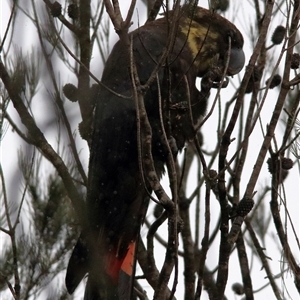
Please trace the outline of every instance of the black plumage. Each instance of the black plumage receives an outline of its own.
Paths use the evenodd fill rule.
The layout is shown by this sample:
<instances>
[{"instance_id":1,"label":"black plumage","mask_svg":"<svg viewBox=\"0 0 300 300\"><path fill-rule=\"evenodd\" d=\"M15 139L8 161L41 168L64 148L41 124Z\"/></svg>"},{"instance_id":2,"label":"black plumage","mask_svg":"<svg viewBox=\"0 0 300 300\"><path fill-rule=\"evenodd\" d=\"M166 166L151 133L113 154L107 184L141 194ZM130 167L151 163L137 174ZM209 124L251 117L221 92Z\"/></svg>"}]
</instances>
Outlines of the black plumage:
<instances>
[{"instance_id":1,"label":"black plumage","mask_svg":"<svg viewBox=\"0 0 300 300\"><path fill-rule=\"evenodd\" d=\"M137 142L136 104L134 99L128 42L132 40L134 61L141 85L145 85L159 62L170 40L170 29L175 26L175 38L166 59L158 70L155 78L144 92L144 101L148 117L152 130L152 154L158 178L164 171L164 165L169 154L163 136L162 121L169 137L178 150L182 149L185 143L195 136L195 125L205 113L210 88L213 84L207 84L201 92L195 87L196 77L206 77L207 82L218 82L225 67L226 57L230 58L226 75L233 75L239 72L244 64L243 37L236 27L224 18L209 11L198 7L192 12L183 9L177 19L170 13L168 18L164 17L141 27L131 33L128 40L120 40L114 47L106 63L97 97L90 151L89 175L87 191L87 205L89 228L84 229L70 259L66 280L67 289L71 294L88 271L89 276L85 295L85 299L128 299L120 288L120 269L129 247L137 239L139 231L147 210L151 188L147 181L143 182L139 168ZM161 101L163 122L160 118L159 101ZM210 79L211 74L220 74ZM229 36L231 46L229 51Z\"/></svg>"}]
</instances>

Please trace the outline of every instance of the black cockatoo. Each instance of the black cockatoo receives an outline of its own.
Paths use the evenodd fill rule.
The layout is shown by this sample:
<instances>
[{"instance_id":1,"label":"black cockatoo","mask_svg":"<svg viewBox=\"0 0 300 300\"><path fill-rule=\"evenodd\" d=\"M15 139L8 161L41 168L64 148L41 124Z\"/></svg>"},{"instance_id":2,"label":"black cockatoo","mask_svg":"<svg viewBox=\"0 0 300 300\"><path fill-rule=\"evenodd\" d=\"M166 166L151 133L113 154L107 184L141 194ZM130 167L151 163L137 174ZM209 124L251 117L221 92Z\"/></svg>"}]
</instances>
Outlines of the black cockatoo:
<instances>
[{"instance_id":1,"label":"black cockatoo","mask_svg":"<svg viewBox=\"0 0 300 300\"><path fill-rule=\"evenodd\" d=\"M107 61L97 96L90 150L90 156L86 204L89 226L83 230L70 259L67 271L66 284L69 293L73 292L87 272L88 278L84 299L92 300L130 300L130 287L124 278L132 276L132 268L125 258L131 256L134 251L134 245L147 210L151 188L149 184L142 180L138 159L137 140L137 115L134 97L128 44L121 39L114 47ZM224 72L228 75L237 74L244 66L243 38L239 30L229 21L213 12L199 7L193 8L183 7L178 15L169 12L168 16L148 23L129 34L129 38L132 42L133 59L141 85L145 84L160 61L170 39L170 28L175 28L175 35L166 59L162 63L153 81L144 91L144 103L152 130L152 154L157 175L161 176L169 153L163 138L158 102L162 101L163 115L169 117L162 121L168 129L168 134L179 151L186 142L195 136L195 124L205 112L210 88L221 79ZM195 83L197 77L202 77L205 82L201 91L196 88Z\"/></svg>"}]
</instances>

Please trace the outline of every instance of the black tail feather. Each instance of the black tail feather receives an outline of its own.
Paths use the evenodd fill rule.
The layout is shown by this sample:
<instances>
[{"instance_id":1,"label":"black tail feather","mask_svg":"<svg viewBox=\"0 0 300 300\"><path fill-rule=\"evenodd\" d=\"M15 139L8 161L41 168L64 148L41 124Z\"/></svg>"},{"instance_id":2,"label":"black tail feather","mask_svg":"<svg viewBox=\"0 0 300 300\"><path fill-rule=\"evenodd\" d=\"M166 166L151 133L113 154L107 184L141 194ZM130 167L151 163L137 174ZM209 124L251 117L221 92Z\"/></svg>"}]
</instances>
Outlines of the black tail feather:
<instances>
[{"instance_id":1,"label":"black tail feather","mask_svg":"<svg viewBox=\"0 0 300 300\"><path fill-rule=\"evenodd\" d=\"M81 234L80 238L79 238L70 258L67 270L67 272L65 280L66 286L69 293L70 294L72 294L88 271L88 251L85 240L83 239L82 234Z\"/></svg>"}]
</instances>

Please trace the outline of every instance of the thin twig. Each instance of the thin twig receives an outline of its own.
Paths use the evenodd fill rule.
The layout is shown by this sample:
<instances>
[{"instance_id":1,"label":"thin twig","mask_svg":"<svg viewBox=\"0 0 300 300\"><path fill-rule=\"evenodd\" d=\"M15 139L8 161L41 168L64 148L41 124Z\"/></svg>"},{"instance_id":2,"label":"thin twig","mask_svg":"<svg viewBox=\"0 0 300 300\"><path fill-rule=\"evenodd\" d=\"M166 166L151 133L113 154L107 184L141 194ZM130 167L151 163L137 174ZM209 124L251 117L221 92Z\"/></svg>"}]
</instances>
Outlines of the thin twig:
<instances>
[{"instance_id":1,"label":"thin twig","mask_svg":"<svg viewBox=\"0 0 300 300\"><path fill-rule=\"evenodd\" d=\"M265 253L263 252L263 248L260 244L250 223L246 218L244 221L245 224L250 235L256 250L258 253L264 268L267 274L267 276L273 290L273 292L277 300L282 300L280 292L277 286L268 263Z\"/></svg>"},{"instance_id":2,"label":"thin twig","mask_svg":"<svg viewBox=\"0 0 300 300\"><path fill-rule=\"evenodd\" d=\"M14 1L13 4L11 12L8 23L6 27L6 29L0 46L0 53L1 53L5 42L7 37L10 26L12 22L14 13L15 13L15 9L17 1Z\"/></svg>"},{"instance_id":3,"label":"thin twig","mask_svg":"<svg viewBox=\"0 0 300 300\"><path fill-rule=\"evenodd\" d=\"M201 243L202 247L201 252L199 264L198 279L197 287L194 300L195 299L196 300L200 299L202 291L202 286L204 274L205 263L207 254L209 247L209 238L210 216L210 195L211 191L210 178L206 181L205 203L205 216L204 233L203 238Z\"/></svg>"},{"instance_id":4,"label":"thin twig","mask_svg":"<svg viewBox=\"0 0 300 300\"><path fill-rule=\"evenodd\" d=\"M0 164L0 176L2 184L2 188L4 201L5 211L7 224L8 224L9 231L9 235L11 242L12 246L13 260L12 264L13 264L14 281L14 285L12 294L14 298L19 300L20 298L20 293L21 289L20 280L19 268L18 253L17 243L15 233L15 229L13 225L11 220L9 208L5 182L4 177L2 166L2 164Z\"/></svg>"}]
</instances>

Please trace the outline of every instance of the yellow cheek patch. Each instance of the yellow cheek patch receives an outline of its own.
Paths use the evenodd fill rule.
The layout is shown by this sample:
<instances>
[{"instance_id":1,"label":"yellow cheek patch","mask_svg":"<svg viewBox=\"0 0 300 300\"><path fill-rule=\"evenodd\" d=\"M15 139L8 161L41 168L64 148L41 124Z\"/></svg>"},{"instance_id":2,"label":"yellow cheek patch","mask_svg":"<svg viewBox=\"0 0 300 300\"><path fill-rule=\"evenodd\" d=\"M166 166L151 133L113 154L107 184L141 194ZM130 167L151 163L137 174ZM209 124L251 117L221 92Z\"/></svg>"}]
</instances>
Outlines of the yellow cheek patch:
<instances>
[{"instance_id":1,"label":"yellow cheek patch","mask_svg":"<svg viewBox=\"0 0 300 300\"><path fill-rule=\"evenodd\" d=\"M217 49L217 45L216 41L219 35L211 29L207 27L203 27L198 23L189 19L181 26L181 32L187 36L187 42L190 49L194 57L198 56L199 57L205 57L205 63L210 65L210 60L214 57ZM204 64L203 60L201 63Z\"/></svg>"},{"instance_id":2,"label":"yellow cheek patch","mask_svg":"<svg viewBox=\"0 0 300 300\"><path fill-rule=\"evenodd\" d=\"M217 40L218 36L218 34L217 33L212 31L212 29L205 27L202 26L198 23L194 21L190 21L190 19L188 19L181 27L181 32L185 34L188 38L188 43L191 50L194 55L197 55L201 47L204 49L208 47L205 46L206 42L203 46L203 41L207 41L211 42ZM210 44L211 47L211 43L207 43Z\"/></svg>"}]
</instances>

